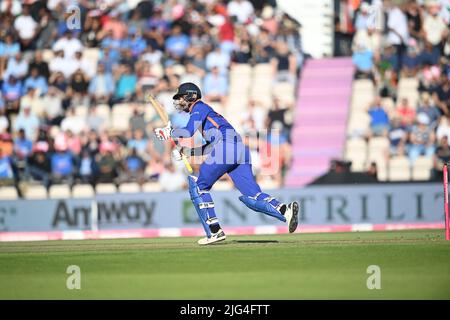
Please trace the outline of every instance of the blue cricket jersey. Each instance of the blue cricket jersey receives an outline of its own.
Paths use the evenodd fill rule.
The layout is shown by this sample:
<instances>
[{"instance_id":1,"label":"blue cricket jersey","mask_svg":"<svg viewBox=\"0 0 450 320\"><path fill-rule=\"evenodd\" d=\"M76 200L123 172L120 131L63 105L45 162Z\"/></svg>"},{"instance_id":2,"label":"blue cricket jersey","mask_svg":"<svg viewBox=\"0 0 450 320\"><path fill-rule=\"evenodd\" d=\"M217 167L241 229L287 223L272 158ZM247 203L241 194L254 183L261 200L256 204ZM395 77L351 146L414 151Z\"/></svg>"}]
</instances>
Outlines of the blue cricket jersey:
<instances>
[{"instance_id":1,"label":"blue cricket jersey","mask_svg":"<svg viewBox=\"0 0 450 320\"><path fill-rule=\"evenodd\" d=\"M240 136L228 121L221 115L216 112L208 105L199 99L190 110L190 118L185 128L174 128L171 134L173 138L187 138L192 137L197 130L201 131L204 138L208 144L218 140L239 142L237 141L242 141Z\"/></svg>"}]
</instances>

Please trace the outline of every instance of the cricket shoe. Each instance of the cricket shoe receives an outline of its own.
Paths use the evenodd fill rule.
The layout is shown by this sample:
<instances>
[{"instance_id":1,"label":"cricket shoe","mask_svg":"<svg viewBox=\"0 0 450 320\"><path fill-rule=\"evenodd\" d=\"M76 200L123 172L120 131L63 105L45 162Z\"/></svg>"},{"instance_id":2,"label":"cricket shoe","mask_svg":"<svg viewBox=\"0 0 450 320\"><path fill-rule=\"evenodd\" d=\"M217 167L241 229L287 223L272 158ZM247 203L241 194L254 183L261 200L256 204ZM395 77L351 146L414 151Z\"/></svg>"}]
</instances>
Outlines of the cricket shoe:
<instances>
[{"instance_id":1,"label":"cricket shoe","mask_svg":"<svg viewBox=\"0 0 450 320\"><path fill-rule=\"evenodd\" d=\"M298 224L298 218L299 206L298 202L295 201L288 204L284 215L288 224L289 233L293 233L297 228Z\"/></svg>"},{"instance_id":2,"label":"cricket shoe","mask_svg":"<svg viewBox=\"0 0 450 320\"><path fill-rule=\"evenodd\" d=\"M205 237L199 240L198 239L198 244L201 245L207 245L222 241L226 239L226 236L222 229L221 228L218 232L213 234L209 237Z\"/></svg>"}]
</instances>

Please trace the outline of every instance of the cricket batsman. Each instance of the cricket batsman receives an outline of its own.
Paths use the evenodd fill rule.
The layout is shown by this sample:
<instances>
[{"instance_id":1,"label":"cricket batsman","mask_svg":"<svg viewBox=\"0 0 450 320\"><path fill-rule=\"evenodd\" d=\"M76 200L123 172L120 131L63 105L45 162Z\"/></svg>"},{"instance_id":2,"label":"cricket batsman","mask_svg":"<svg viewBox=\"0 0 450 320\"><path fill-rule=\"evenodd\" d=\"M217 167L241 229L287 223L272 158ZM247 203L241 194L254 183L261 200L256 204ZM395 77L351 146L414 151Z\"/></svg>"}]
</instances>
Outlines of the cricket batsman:
<instances>
[{"instance_id":1,"label":"cricket batsman","mask_svg":"<svg viewBox=\"0 0 450 320\"><path fill-rule=\"evenodd\" d=\"M155 128L155 135L160 140L187 138L192 137L196 131L200 130L206 143L201 148L202 154L206 155L205 161L200 165L198 178L192 175L188 176L189 194L206 233L206 237L199 240L198 245L206 245L225 240L226 236L220 225L214 209L214 203L210 194L210 190L216 181L227 173L236 187L243 194L239 198L246 206L253 210L273 217L288 224L289 233L293 233L297 229L299 204L295 202L284 204L262 191L253 176L249 149L243 142L241 137L226 119L216 112L207 104L201 101L202 96L199 87L192 83L183 83L178 87L177 92L173 97L175 109L180 112L186 112L191 115L185 128L172 128L170 121L164 128ZM175 160L182 160L182 153L175 148L172 153ZM193 148L191 154L195 152Z\"/></svg>"}]
</instances>

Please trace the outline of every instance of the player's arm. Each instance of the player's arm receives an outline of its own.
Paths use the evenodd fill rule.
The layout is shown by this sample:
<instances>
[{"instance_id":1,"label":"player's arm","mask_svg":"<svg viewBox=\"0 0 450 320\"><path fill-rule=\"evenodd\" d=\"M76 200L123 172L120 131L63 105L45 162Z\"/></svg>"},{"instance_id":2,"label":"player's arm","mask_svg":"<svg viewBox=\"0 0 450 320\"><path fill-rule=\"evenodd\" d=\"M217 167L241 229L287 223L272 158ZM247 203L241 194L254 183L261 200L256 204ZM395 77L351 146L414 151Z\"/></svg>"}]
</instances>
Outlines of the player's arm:
<instances>
[{"instance_id":1,"label":"player's arm","mask_svg":"<svg viewBox=\"0 0 450 320\"><path fill-rule=\"evenodd\" d=\"M213 145L209 142L207 142L207 143L201 146L193 148L190 148L184 147L182 150L184 154L187 154L191 156L200 156L205 155L211 152Z\"/></svg>"},{"instance_id":2,"label":"player's arm","mask_svg":"<svg viewBox=\"0 0 450 320\"><path fill-rule=\"evenodd\" d=\"M193 136L195 132L196 132L203 122L203 116L201 111L197 110L196 109L191 115L187 125L183 128L176 128L171 131L171 135L174 139L183 138L189 138Z\"/></svg>"}]
</instances>

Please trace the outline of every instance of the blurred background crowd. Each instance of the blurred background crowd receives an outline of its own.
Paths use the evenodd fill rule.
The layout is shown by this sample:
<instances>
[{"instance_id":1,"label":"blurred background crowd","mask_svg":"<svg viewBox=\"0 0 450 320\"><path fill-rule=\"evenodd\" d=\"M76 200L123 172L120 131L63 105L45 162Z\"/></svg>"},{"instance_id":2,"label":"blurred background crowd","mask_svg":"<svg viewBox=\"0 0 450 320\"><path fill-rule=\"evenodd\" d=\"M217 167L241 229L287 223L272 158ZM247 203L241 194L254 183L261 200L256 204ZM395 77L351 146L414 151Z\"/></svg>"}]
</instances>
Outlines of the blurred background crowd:
<instances>
[{"instance_id":1,"label":"blurred background crowd","mask_svg":"<svg viewBox=\"0 0 450 320\"><path fill-rule=\"evenodd\" d=\"M307 30L309 20L297 21L282 10L275 0L218 0L172 1L58 0L36 1L1 0L0 6L0 184L15 186L19 195L30 185L62 185L136 184L143 190L179 190L185 187L183 167L171 161L169 144L154 140L152 129L163 124L144 98L149 91L164 105L174 126L182 126L188 121L188 115L175 112L171 98L180 82L193 82L201 87L204 100L226 117L244 137L251 150L254 172L263 188L275 188L293 184L286 183L286 172L303 162L298 158L307 152L292 143L292 132L296 132L295 109L300 100L297 95L303 69L310 56L302 46L302 29L310 44L311 28ZM332 56L352 59L354 70L344 155L339 159L346 170L370 175L374 181L428 181L440 177L443 162L450 161L450 65L449 2L442 0L330 0L321 2L323 13L331 6L330 27L334 25L332 38ZM181 144L195 147L203 143L199 135ZM225 175L217 187L232 188Z\"/></svg>"},{"instance_id":2,"label":"blurred background crowd","mask_svg":"<svg viewBox=\"0 0 450 320\"><path fill-rule=\"evenodd\" d=\"M112 183L117 185L132 182L142 185L149 182L157 183L164 190L178 190L184 187L183 171L170 160L170 145L155 140L151 129L161 125L159 118L145 102L145 92L151 92L167 108L174 126L185 125L188 116L174 112L171 99L178 85L183 82L194 82L202 88L204 100L225 115L235 115L234 124L240 132L249 136L246 141L253 146L255 172L274 165L260 157L260 148L278 150L281 170L269 174L270 182L281 187L285 170L291 164L289 155L291 115L298 75L304 58L300 42L299 24L278 9L274 1L220 0L176 1L123 1L59 0L37 1L1 0L0 8L0 184L15 184L20 195L27 184L42 184L47 188L56 184L87 184ZM259 66L270 87L278 84L290 87L290 98L282 91L283 99L270 92L262 100L256 95L233 98L233 90L239 92L239 80L250 74L255 66ZM264 134L270 128L277 129L277 134ZM201 138L196 137L192 143L201 144Z\"/></svg>"},{"instance_id":3,"label":"blurred background crowd","mask_svg":"<svg viewBox=\"0 0 450 320\"><path fill-rule=\"evenodd\" d=\"M348 150L347 157L358 165L358 149L364 148L363 139L368 147L384 146L382 154L376 154L368 161L383 172L390 160L398 161L397 167L405 171L402 180L409 180L410 176L406 169L422 166L425 174L416 179L436 178L442 170L442 163L450 160L449 136L450 96L450 40L449 27L450 17L448 1L427 0L387 1L373 1L364 2L354 1L335 1L339 8L335 17L335 56L351 55L355 69L355 82L360 84L353 94L353 111L356 120L366 125L355 126L349 131L351 138L348 142L352 150ZM385 171L380 175L386 177Z\"/></svg>"}]
</instances>

